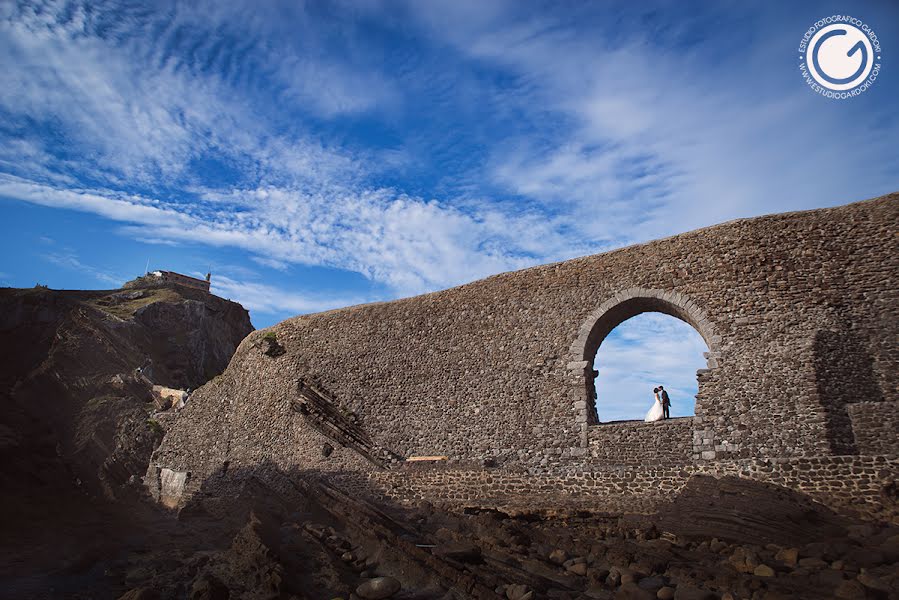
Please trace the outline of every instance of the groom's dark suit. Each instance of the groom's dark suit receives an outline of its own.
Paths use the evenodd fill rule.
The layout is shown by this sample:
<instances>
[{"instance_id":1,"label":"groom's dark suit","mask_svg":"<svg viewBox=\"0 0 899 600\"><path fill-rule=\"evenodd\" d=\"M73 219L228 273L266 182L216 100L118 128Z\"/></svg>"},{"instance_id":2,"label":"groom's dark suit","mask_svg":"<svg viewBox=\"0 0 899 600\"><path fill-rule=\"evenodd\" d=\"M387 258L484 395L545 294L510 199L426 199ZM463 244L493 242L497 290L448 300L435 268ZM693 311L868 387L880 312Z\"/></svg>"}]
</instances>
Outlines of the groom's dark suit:
<instances>
[{"instance_id":1,"label":"groom's dark suit","mask_svg":"<svg viewBox=\"0 0 899 600\"><path fill-rule=\"evenodd\" d=\"M663 408L663 417L668 420L670 417L669 411L670 403L669 397L666 390L663 389L661 392L661 396Z\"/></svg>"}]
</instances>

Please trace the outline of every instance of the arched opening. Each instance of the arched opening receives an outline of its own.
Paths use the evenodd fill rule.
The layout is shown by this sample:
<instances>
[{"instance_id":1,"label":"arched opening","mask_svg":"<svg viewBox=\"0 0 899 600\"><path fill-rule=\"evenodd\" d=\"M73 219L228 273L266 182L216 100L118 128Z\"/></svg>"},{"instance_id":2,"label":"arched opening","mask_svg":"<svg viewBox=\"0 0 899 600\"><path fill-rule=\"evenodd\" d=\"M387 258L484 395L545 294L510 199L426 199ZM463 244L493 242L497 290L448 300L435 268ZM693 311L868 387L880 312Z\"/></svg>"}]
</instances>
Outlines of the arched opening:
<instances>
[{"instance_id":1,"label":"arched opening","mask_svg":"<svg viewBox=\"0 0 899 600\"><path fill-rule=\"evenodd\" d=\"M651 392L656 386L663 385L670 399L668 415L671 419L693 416L698 388L697 371L706 367L705 354L709 349L701 336L689 323L659 312L646 312L627 319L612 330L601 343L592 363L596 376L594 381L596 414L598 423L642 420L655 401Z\"/></svg>"},{"instance_id":2,"label":"arched opening","mask_svg":"<svg viewBox=\"0 0 899 600\"><path fill-rule=\"evenodd\" d=\"M600 423L595 404L596 395L594 360L602 343L619 325L636 316L646 313L659 313L678 319L692 327L700 336L709 350L703 354L708 370L717 367L720 355L718 347L721 338L715 333L712 323L698 304L681 293L642 288L632 288L618 293L604 302L585 319L581 326L577 337L572 344L568 367L576 381L580 381L584 395L574 405L578 420L583 426ZM702 378L698 377L698 394L702 393ZM649 388L649 398L652 399L652 384ZM701 368L695 375L701 375Z\"/></svg>"}]
</instances>

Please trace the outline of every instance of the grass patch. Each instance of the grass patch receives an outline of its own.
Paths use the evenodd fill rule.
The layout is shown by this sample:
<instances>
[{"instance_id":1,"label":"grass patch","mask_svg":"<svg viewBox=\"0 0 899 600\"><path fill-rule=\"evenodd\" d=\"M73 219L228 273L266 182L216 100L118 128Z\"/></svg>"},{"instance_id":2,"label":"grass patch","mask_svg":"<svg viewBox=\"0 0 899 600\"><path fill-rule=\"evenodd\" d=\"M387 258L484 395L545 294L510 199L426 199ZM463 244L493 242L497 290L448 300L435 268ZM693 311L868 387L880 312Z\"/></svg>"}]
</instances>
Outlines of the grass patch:
<instances>
[{"instance_id":1,"label":"grass patch","mask_svg":"<svg viewBox=\"0 0 899 600\"><path fill-rule=\"evenodd\" d=\"M100 407L104 405L109 401L109 397L105 396L98 396L92 398L87 402L86 407L92 409Z\"/></svg>"},{"instance_id":2,"label":"grass patch","mask_svg":"<svg viewBox=\"0 0 899 600\"><path fill-rule=\"evenodd\" d=\"M276 333L270 330L269 332L265 333L262 338L263 346L265 346L264 353L270 357L277 357L286 353L286 349L278 341Z\"/></svg>"},{"instance_id":3,"label":"grass patch","mask_svg":"<svg viewBox=\"0 0 899 600\"><path fill-rule=\"evenodd\" d=\"M132 317L137 310L153 303L158 302L165 302L174 303L179 302L182 298L178 293L171 289L167 288L157 288L155 289L143 289L144 295L139 298L106 304L100 303L111 299L107 296L96 300L89 301L90 305L102 311L120 318L125 319ZM138 290L124 290L125 293Z\"/></svg>"}]
</instances>

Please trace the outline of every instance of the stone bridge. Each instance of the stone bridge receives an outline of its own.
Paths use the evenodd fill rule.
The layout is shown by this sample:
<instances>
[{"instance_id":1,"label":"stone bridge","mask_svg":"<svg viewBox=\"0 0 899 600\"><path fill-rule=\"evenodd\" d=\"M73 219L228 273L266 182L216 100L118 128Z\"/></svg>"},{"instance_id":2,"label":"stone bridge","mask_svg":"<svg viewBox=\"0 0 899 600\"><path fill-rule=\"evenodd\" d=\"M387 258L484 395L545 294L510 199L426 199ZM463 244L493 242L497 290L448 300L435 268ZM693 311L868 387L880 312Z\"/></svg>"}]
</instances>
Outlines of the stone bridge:
<instances>
[{"instance_id":1,"label":"stone bridge","mask_svg":"<svg viewBox=\"0 0 899 600\"><path fill-rule=\"evenodd\" d=\"M506 506L522 503L649 511L695 473L734 474L797 488L834 507L895 519L899 415L898 397L899 337L899 194L834 208L740 220L606 253L499 275L440 292L294 318L245 339L224 375L201 389L171 427L150 468L148 486L158 495L161 469L190 473L181 502L212 476L239 467L251 471L259 465L323 473L363 492L400 499L431 498L453 503ZM592 360L606 336L625 319L650 311L668 314L691 324L708 344L707 367L699 371L694 417L654 423L600 423L593 402ZM364 431L370 443L398 457L435 455L449 458L431 466L399 462L386 466L373 463L350 444L339 444L293 408L306 381L327 394L345 422Z\"/></svg>"}]
</instances>

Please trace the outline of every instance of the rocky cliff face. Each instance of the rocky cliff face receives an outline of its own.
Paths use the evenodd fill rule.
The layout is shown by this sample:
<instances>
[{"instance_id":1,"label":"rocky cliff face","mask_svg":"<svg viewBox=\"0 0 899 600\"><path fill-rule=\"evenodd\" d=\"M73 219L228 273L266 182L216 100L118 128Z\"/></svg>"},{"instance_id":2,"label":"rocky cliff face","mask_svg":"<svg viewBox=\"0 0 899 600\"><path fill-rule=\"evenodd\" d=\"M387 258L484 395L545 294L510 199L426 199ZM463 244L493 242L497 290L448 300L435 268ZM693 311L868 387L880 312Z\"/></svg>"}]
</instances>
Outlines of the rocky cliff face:
<instances>
[{"instance_id":1,"label":"rocky cliff face","mask_svg":"<svg viewBox=\"0 0 899 600\"><path fill-rule=\"evenodd\" d=\"M105 291L58 291L41 288L0 290L0 447L0 458L5 466L0 479L4 506L26 511L44 505L42 500L48 493L65 494L73 485L92 495L120 496L128 481L143 474L150 455L162 436L162 428L152 417L151 389L154 384L183 389L196 388L224 370L238 344L252 329L247 311L237 304L191 288L175 287Z\"/></svg>"}]
</instances>

